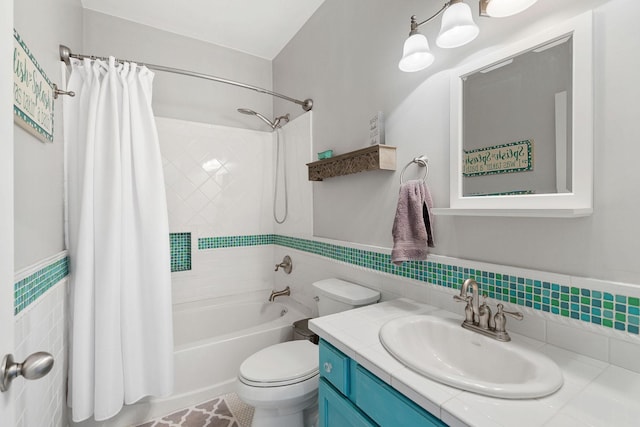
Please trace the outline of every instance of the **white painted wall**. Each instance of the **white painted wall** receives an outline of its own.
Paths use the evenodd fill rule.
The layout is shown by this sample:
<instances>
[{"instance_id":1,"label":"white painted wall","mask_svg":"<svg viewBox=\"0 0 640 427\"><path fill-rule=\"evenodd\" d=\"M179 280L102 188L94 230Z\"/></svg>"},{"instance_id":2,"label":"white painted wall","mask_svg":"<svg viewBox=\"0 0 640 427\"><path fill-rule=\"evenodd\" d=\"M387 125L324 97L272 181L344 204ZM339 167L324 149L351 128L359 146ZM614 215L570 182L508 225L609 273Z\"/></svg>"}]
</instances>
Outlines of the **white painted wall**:
<instances>
[{"instance_id":1,"label":"white painted wall","mask_svg":"<svg viewBox=\"0 0 640 427\"><path fill-rule=\"evenodd\" d=\"M41 142L18 126L14 126L14 171L15 253L15 269L19 270L64 250L63 211L63 145L62 122L62 102L57 100L54 107L54 140L52 144ZM43 2L36 0L14 1L14 26L52 82L61 84L58 45L63 42L81 45L81 29L82 21L80 0L61 0L54 2Z\"/></svg>"},{"instance_id":2,"label":"white painted wall","mask_svg":"<svg viewBox=\"0 0 640 427\"><path fill-rule=\"evenodd\" d=\"M4 141L0 145L0 226L0 288L0 328L2 335L0 342L0 357L15 351L14 344L13 291L14 253L13 184L13 104L12 99L13 71L12 62L7 60L0 62L0 135L4 136ZM13 52L13 1L0 1L0 57L9 58ZM10 426L14 424L14 412L15 393L0 393L0 425Z\"/></svg>"},{"instance_id":3,"label":"white painted wall","mask_svg":"<svg viewBox=\"0 0 640 427\"><path fill-rule=\"evenodd\" d=\"M93 11L84 10L84 47L68 44L73 52L102 56L110 56L204 73L268 89L272 88L272 72L271 61L227 48L200 41ZM254 118L237 113L236 109L242 107L253 109L268 117L272 116L272 100L270 96L225 84L157 71L154 81L153 108L157 116L177 118L190 121L261 130L269 129Z\"/></svg>"},{"instance_id":4,"label":"white painted wall","mask_svg":"<svg viewBox=\"0 0 640 427\"><path fill-rule=\"evenodd\" d=\"M449 70L468 60L473 60L492 50L588 10L594 9L595 70L595 117L594 214L588 218L568 219L441 217L436 218L436 254L637 284L640 266L635 259L640 250L640 240L635 238L640 207L637 188L640 172L629 159L640 157L640 145L635 143L639 136L640 88L635 83L640 58L632 53L640 49L640 42L635 25L640 15L640 3L632 0L568 0L561 3L551 0L541 0L527 12L510 18L477 20L482 33L473 43L458 49L445 51L436 47L434 41L439 28L439 21L421 27L430 39L436 62L430 69L412 74L401 73L397 68L403 42L407 35L409 18L413 13L424 19L436 10L436 5L414 0L392 6L381 0L327 0L274 61L274 90L314 97L314 152L332 148L339 154L365 146L368 120L377 110L385 112L387 144L398 147L398 170L394 173L378 171L330 179L314 184L314 234L319 236L386 247L391 247L391 231L401 168L416 155L425 154L430 158L430 185L436 207L447 207L449 198ZM282 108L281 101L275 100L275 110Z\"/></svg>"}]
</instances>

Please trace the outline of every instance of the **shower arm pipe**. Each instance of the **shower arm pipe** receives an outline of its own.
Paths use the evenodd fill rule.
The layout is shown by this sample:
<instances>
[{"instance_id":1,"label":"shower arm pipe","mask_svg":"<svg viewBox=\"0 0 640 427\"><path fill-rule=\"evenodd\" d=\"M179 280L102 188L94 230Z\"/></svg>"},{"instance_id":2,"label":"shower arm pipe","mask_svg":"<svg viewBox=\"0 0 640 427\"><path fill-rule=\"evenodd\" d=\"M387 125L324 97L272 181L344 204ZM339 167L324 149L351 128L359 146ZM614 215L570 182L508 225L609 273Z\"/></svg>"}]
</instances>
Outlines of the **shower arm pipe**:
<instances>
[{"instance_id":1,"label":"shower arm pipe","mask_svg":"<svg viewBox=\"0 0 640 427\"><path fill-rule=\"evenodd\" d=\"M119 63L128 62L133 62L153 70L189 76L231 85L255 91L261 93L277 97L296 104L300 105L304 111L310 111L313 106L313 99L300 100L293 98L262 88L235 81L206 74L164 66L119 59L115 59ZM78 59L103 60L107 61L110 58L90 55L74 54L67 46L59 45L60 60L69 66L71 58Z\"/></svg>"}]
</instances>

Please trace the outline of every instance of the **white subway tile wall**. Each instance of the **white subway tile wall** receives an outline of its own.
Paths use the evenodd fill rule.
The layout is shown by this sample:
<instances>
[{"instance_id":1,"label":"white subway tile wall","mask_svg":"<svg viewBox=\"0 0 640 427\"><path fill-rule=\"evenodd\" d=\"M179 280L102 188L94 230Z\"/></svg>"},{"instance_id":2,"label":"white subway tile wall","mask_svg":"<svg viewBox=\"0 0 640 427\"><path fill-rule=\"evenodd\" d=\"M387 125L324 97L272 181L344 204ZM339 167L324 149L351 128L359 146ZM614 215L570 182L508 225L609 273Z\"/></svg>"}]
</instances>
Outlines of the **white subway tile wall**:
<instances>
[{"instance_id":1,"label":"white subway tile wall","mask_svg":"<svg viewBox=\"0 0 640 427\"><path fill-rule=\"evenodd\" d=\"M16 361L21 362L32 353L39 351L46 351L54 356L54 365L51 372L46 376L38 380L27 381L21 377L12 382L12 391L16 396L16 427L61 427L67 425L66 404L67 334L66 330L67 316L66 302L67 278L61 280L15 317L15 335L16 349L14 355Z\"/></svg>"},{"instance_id":2,"label":"white subway tile wall","mask_svg":"<svg viewBox=\"0 0 640 427\"><path fill-rule=\"evenodd\" d=\"M254 131L165 118L156 118L162 154L171 233L191 233L191 257L182 264L190 266L172 274L174 304L183 302L273 289L273 245L245 246L211 250L198 248L198 239L233 236L271 235L276 231L290 235L310 236L312 232L312 189L307 177L306 163L311 162L311 112L299 117L287 124L279 131L280 145L280 168L287 164L288 219L284 224L277 226L272 216L277 148L276 133ZM284 183L279 183L277 204L279 218L284 214Z\"/></svg>"},{"instance_id":3,"label":"white subway tile wall","mask_svg":"<svg viewBox=\"0 0 640 427\"><path fill-rule=\"evenodd\" d=\"M203 236L218 236L256 234L267 234L272 232L271 210L272 205L274 136L270 133L163 118L156 118L164 169L170 228L171 232L191 232Z\"/></svg>"},{"instance_id":4,"label":"white subway tile wall","mask_svg":"<svg viewBox=\"0 0 640 427\"><path fill-rule=\"evenodd\" d=\"M198 250L198 237L268 234L272 232L271 210L272 206L274 137L271 133L254 131L165 118L156 118L163 162L170 229L170 233L191 233L191 251L185 271L172 273L173 295L174 304L183 302L267 289L272 286L270 265L271 251L264 247L248 248L244 247L212 252Z\"/></svg>"}]
</instances>

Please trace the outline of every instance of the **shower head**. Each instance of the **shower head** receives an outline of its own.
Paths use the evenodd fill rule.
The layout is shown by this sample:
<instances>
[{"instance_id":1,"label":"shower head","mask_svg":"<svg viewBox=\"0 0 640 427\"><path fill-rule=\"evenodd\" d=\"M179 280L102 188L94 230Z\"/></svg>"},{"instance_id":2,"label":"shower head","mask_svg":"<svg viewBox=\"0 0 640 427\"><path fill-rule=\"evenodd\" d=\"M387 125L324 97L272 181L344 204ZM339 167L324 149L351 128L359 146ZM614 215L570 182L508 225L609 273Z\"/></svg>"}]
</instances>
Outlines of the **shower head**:
<instances>
[{"instance_id":1,"label":"shower head","mask_svg":"<svg viewBox=\"0 0 640 427\"><path fill-rule=\"evenodd\" d=\"M246 108L238 108L237 111L243 114L249 115L253 115L257 117L267 124L274 130L281 126L289 121L289 114L282 116L276 118L273 122L267 118L263 115L250 109Z\"/></svg>"},{"instance_id":2,"label":"shower head","mask_svg":"<svg viewBox=\"0 0 640 427\"><path fill-rule=\"evenodd\" d=\"M253 115L257 117L267 124L273 129L275 129L276 125L276 123L272 122L267 118L261 114L250 109L244 108L238 108L237 111L243 114L249 115Z\"/></svg>"}]
</instances>

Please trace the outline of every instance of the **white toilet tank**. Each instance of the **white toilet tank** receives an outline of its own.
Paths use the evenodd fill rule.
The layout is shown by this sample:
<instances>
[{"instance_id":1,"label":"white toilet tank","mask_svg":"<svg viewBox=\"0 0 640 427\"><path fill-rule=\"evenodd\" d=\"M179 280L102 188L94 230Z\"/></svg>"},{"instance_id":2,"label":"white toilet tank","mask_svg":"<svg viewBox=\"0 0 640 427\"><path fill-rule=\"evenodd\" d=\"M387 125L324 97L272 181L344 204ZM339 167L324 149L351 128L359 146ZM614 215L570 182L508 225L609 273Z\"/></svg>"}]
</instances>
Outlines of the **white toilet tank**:
<instances>
[{"instance_id":1,"label":"white toilet tank","mask_svg":"<svg viewBox=\"0 0 640 427\"><path fill-rule=\"evenodd\" d=\"M346 281L334 278L330 278L316 282L312 284L317 299L319 316L322 316L344 311L374 303L380 299L380 293L371 289Z\"/></svg>"}]
</instances>

